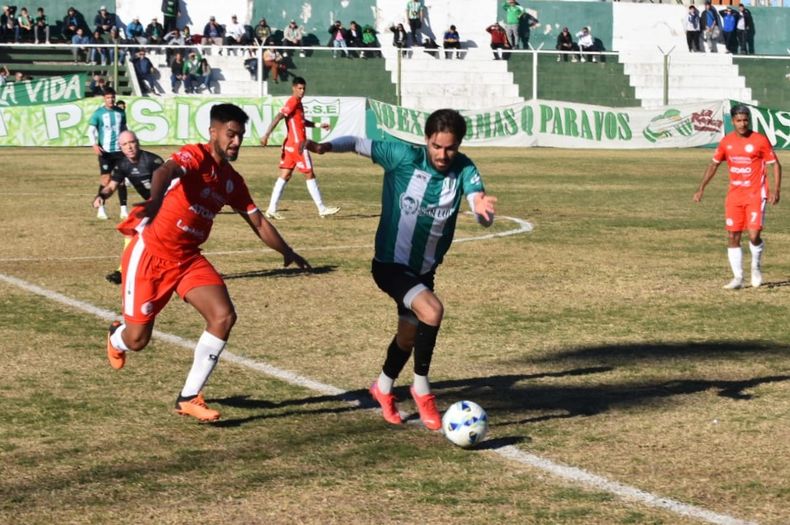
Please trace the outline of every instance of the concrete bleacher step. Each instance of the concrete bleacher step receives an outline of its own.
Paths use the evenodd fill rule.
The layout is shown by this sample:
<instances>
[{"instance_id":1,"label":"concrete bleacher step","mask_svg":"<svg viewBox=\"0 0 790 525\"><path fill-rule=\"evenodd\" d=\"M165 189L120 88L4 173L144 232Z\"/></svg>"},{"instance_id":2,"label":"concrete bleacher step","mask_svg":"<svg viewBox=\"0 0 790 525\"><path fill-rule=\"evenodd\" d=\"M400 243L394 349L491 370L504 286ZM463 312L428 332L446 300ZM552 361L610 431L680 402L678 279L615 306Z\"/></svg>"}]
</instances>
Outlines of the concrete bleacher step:
<instances>
[{"instance_id":1,"label":"concrete bleacher step","mask_svg":"<svg viewBox=\"0 0 790 525\"><path fill-rule=\"evenodd\" d=\"M654 107L663 103L665 53L669 53L668 64L668 89L670 103L678 103L708 100L719 98L738 98L742 100L751 100L751 90L746 87L746 79L740 75L737 65L733 64L733 57L725 52L724 46L720 44L718 53L691 53L687 49L682 21L687 8L682 5L624 5L616 10L613 27L613 45L620 50L618 59L622 64L631 86L644 107Z\"/></svg>"},{"instance_id":2,"label":"concrete bleacher step","mask_svg":"<svg viewBox=\"0 0 790 525\"><path fill-rule=\"evenodd\" d=\"M697 89L701 84L706 85L711 85L715 84L723 88L746 88L745 78L738 76L730 76L724 77L713 75L708 76L700 75L676 75L672 74L668 77L670 86L678 88L693 88ZM631 74L632 85L637 86L663 86L664 79L663 74Z\"/></svg>"},{"instance_id":3,"label":"concrete bleacher step","mask_svg":"<svg viewBox=\"0 0 790 525\"><path fill-rule=\"evenodd\" d=\"M455 107L461 109L473 109L488 108L517 103L523 101L506 61L494 60L489 50L479 49L465 50L464 58L446 58L441 50L438 58L428 55L421 49L416 49L410 58L401 58L399 72L397 50L387 50L384 54L386 61L386 68L390 73L392 82L401 81L402 105L428 111L444 107Z\"/></svg>"}]
</instances>

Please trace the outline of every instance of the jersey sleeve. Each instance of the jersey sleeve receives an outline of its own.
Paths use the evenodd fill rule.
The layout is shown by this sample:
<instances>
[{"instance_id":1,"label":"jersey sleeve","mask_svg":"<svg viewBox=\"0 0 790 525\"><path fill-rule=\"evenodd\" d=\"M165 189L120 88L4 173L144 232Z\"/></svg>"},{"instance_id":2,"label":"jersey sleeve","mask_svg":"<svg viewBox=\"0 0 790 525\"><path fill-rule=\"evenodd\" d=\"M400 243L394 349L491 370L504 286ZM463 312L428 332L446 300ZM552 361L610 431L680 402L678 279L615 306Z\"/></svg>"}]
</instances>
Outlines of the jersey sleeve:
<instances>
[{"instance_id":1,"label":"jersey sleeve","mask_svg":"<svg viewBox=\"0 0 790 525\"><path fill-rule=\"evenodd\" d=\"M89 119L88 125L97 128L99 127L99 123L98 110L96 112L95 110Z\"/></svg>"},{"instance_id":2,"label":"jersey sleeve","mask_svg":"<svg viewBox=\"0 0 790 525\"><path fill-rule=\"evenodd\" d=\"M228 203L235 211L250 214L254 212L258 209L251 196L247 186L243 178L235 172L231 179L235 188L229 195Z\"/></svg>"},{"instance_id":3,"label":"jersey sleeve","mask_svg":"<svg viewBox=\"0 0 790 525\"><path fill-rule=\"evenodd\" d=\"M467 195L480 192L484 192L485 190L482 178L476 166L470 161L463 169L461 173L462 189L464 194Z\"/></svg>"},{"instance_id":4,"label":"jersey sleeve","mask_svg":"<svg viewBox=\"0 0 790 525\"><path fill-rule=\"evenodd\" d=\"M712 160L716 163L720 163L725 160L726 156L726 149L725 140L719 141L719 143L714 153Z\"/></svg>"},{"instance_id":5,"label":"jersey sleeve","mask_svg":"<svg viewBox=\"0 0 790 525\"><path fill-rule=\"evenodd\" d=\"M203 159L203 152L197 147L193 145L187 145L171 155L170 159L180 166L184 174L189 174L187 173L198 171Z\"/></svg>"},{"instance_id":6,"label":"jersey sleeve","mask_svg":"<svg viewBox=\"0 0 790 525\"><path fill-rule=\"evenodd\" d=\"M777 158L773 147L767 137L763 136L762 145L762 152L764 161L768 164L777 162Z\"/></svg>"},{"instance_id":7,"label":"jersey sleeve","mask_svg":"<svg viewBox=\"0 0 790 525\"><path fill-rule=\"evenodd\" d=\"M412 156L412 146L405 144L396 142L372 140L371 155L372 161L383 167L386 173L395 168L402 162Z\"/></svg>"},{"instance_id":8,"label":"jersey sleeve","mask_svg":"<svg viewBox=\"0 0 790 525\"><path fill-rule=\"evenodd\" d=\"M298 101L297 97L290 97L283 106L280 111L281 114L287 117L293 114L296 108Z\"/></svg>"}]
</instances>

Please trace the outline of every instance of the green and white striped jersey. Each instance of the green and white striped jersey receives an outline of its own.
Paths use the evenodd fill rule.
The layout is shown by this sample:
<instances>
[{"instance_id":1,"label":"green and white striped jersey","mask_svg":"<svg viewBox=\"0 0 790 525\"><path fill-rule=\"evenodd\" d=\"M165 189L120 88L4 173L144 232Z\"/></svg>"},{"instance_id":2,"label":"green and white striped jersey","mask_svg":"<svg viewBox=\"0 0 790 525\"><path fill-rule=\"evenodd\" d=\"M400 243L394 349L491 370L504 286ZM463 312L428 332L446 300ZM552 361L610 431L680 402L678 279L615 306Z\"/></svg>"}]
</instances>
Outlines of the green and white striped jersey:
<instances>
[{"instance_id":1,"label":"green and white striped jersey","mask_svg":"<svg viewBox=\"0 0 790 525\"><path fill-rule=\"evenodd\" d=\"M95 128L97 133L97 142L106 152L116 152L120 151L119 138L120 133L127 129L125 114L120 108L114 107L108 110L105 106L101 106L91 116L89 122L89 126Z\"/></svg>"},{"instance_id":2,"label":"green and white striped jersey","mask_svg":"<svg viewBox=\"0 0 790 525\"><path fill-rule=\"evenodd\" d=\"M483 182L477 169L470 159L461 153L457 154L449 170L444 174L437 171L430 164L426 148L396 142L372 141L371 160L384 168L381 216L376 235L375 248L375 257L377 261L404 264L419 274L424 274L436 268L442 261L451 244L455 231L458 212L463 196L484 191Z\"/></svg>"}]
</instances>

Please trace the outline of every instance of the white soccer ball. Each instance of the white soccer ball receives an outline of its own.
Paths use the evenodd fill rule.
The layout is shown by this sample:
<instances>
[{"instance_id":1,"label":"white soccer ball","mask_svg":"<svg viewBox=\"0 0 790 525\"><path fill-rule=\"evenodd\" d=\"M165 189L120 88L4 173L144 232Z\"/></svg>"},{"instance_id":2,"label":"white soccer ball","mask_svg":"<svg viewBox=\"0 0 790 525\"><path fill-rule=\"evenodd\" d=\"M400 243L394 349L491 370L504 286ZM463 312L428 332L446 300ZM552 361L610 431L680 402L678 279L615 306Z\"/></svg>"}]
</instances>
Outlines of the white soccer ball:
<instances>
[{"instance_id":1,"label":"white soccer ball","mask_svg":"<svg viewBox=\"0 0 790 525\"><path fill-rule=\"evenodd\" d=\"M488 430L488 418L484 409L475 402L464 400L455 403L447 409L442 418L442 426L444 434L449 441L463 448L469 448L473 447L483 440Z\"/></svg>"}]
</instances>

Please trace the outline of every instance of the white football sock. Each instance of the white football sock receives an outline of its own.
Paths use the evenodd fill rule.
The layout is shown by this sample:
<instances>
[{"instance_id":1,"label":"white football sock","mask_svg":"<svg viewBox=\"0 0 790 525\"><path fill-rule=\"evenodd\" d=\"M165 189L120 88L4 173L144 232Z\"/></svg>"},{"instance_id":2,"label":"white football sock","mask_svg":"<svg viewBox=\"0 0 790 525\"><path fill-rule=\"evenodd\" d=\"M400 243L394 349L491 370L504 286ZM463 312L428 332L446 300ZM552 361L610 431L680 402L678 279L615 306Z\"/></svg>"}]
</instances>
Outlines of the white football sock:
<instances>
[{"instance_id":1,"label":"white football sock","mask_svg":"<svg viewBox=\"0 0 790 525\"><path fill-rule=\"evenodd\" d=\"M383 371L378 378L377 383L379 391L385 394L390 394L393 388L395 379L388 377Z\"/></svg>"},{"instance_id":2,"label":"white football sock","mask_svg":"<svg viewBox=\"0 0 790 525\"><path fill-rule=\"evenodd\" d=\"M741 280L743 279L742 258L742 247L728 247L728 257L733 274L735 279Z\"/></svg>"},{"instance_id":3,"label":"white football sock","mask_svg":"<svg viewBox=\"0 0 790 525\"><path fill-rule=\"evenodd\" d=\"M414 390L418 395L423 396L431 393L430 382L429 384L428 376L422 376L414 373L414 377L413 384Z\"/></svg>"},{"instance_id":4,"label":"white football sock","mask_svg":"<svg viewBox=\"0 0 790 525\"><path fill-rule=\"evenodd\" d=\"M197 344L194 353L194 360L181 393L181 397L192 397L197 395L203 388L218 361L219 356L227 343L210 333L204 331Z\"/></svg>"},{"instance_id":5,"label":"white football sock","mask_svg":"<svg viewBox=\"0 0 790 525\"><path fill-rule=\"evenodd\" d=\"M128 347L123 340L122 334L126 327L125 324L121 324L114 332L110 337L110 341L114 348L119 351L124 352L129 351Z\"/></svg>"},{"instance_id":6,"label":"white football sock","mask_svg":"<svg viewBox=\"0 0 790 525\"><path fill-rule=\"evenodd\" d=\"M761 270L761 258L763 253L764 247L764 242L762 242L758 245L753 245L750 241L749 246L752 258L751 263L751 268L754 270Z\"/></svg>"},{"instance_id":7,"label":"white football sock","mask_svg":"<svg viewBox=\"0 0 790 525\"><path fill-rule=\"evenodd\" d=\"M306 183L308 191L319 211L322 211L325 207L322 201L322 197L317 183L317 181L314 177L313 179L307 179Z\"/></svg>"},{"instance_id":8,"label":"white football sock","mask_svg":"<svg viewBox=\"0 0 790 525\"><path fill-rule=\"evenodd\" d=\"M281 198L284 191L286 185L288 181L282 178L278 177L273 188L268 209L268 213L273 213L277 211L278 203Z\"/></svg>"}]
</instances>

